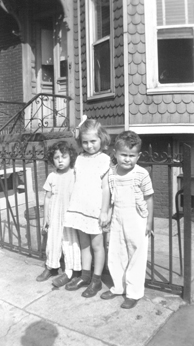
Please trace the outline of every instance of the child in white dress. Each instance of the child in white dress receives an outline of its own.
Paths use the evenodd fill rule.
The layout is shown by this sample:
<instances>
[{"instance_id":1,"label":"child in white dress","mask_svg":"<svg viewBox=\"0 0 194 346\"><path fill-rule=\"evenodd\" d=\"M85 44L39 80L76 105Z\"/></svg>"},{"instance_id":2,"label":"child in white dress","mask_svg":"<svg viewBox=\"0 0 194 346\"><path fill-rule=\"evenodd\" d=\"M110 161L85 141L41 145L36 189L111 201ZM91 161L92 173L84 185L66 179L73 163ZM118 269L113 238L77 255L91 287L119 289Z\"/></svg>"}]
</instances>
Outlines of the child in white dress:
<instances>
[{"instance_id":1,"label":"child in white dress","mask_svg":"<svg viewBox=\"0 0 194 346\"><path fill-rule=\"evenodd\" d=\"M65 226L74 228L78 230L81 248L82 266L82 274L80 278L74 278L64 287L68 290L76 290L82 287L88 286L86 290L81 295L86 298L93 297L102 288L101 277L105 260L105 252L103 240L103 228L108 224L108 215L110 195L108 184L108 172L110 164L110 157L102 151L107 148L110 143L110 137L100 123L94 120L87 120L79 127L79 135L77 139L78 145L82 147L83 151L78 157L75 164L75 171L76 179L69 207L66 214L65 221ZM94 272L92 277L91 271L92 257L92 251L94 256Z\"/></svg>"},{"instance_id":2,"label":"child in white dress","mask_svg":"<svg viewBox=\"0 0 194 346\"><path fill-rule=\"evenodd\" d=\"M133 308L144 294L144 286L147 262L148 242L148 238L152 233L153 211L153 189L151 180L148 171L136 164L141 154L141 139L134 131L126 131L117 136L114 147L114 155L118 164L109 170L109 183L112 194L113 212L111 223L110 232L108 256L108 265L111 276L113 280L113 286L109 291L105 292L101 295L101 299L111 299L119 295L125 294L125 300L120 307L127 309Z\"/></svg>"},{"instance_id":3,"label":"child in white dress","mask_svg":"<svg viewBox=\"0 0 194 346\"><path fill-rule=\"evenodd\" d=\"M73 271L81 271L81 256L78 236L76 230L64 227L64 219L65 213L68 207L75 179L74 171L73 167L77 156L75 150L64 141L60 141L51 146L48 151L48 159L56 168L55 172L49 174L43 187L46 192L45 195L44 207L43 232L48 231L46 251L46 267L42 274L37 277L36 281L44 281L56 273L56 269L60 268L60 260L63 252L65 265L65 273L53 280L53 285L59 287L64 285L69 282L73 275Z\"/></svg>"}]
</instances>

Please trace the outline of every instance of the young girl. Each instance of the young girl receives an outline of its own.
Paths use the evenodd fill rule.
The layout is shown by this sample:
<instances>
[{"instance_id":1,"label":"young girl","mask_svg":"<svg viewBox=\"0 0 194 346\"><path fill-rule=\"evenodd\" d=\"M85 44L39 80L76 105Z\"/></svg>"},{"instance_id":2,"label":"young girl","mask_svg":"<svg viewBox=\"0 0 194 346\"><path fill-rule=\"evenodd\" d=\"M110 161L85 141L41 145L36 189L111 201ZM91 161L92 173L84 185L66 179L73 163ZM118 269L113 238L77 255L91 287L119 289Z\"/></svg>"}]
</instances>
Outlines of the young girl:
<instances>
[{"instance_id":1,"label":"young girl","mask_svg":"<svg viewBox=\"0 0 194 346\"><path fill-rule=\"evenodd\" d=\"M82 265L82 273L81 277L72 279L65 287L68 290L76 290L84 286L88 286L86 290L81 295L87 298L95 296L98 291L102 289L101 276L105 260L105 254L102 231L103 227L107 225L108 220L109 198L110 196L108 184L108 173L110 162L109 156L102 151L107 148L110 143L110 137L100 123L94 120L85 120L79 129L79 134L77 139L78 145L82 147L83 153L78 156L75 166L76 178L73 192L68 210L65 219L65 225L72 228L78 229L81 249ZM94 272L91 280L91 277L92 251L94 255Z\"/></svg>"},{"instance_id":2,"label":"young girl","mask_svg":"<svg viewBox=\"0 0 194 346\"><path fill-rule=\"evenodd\" d=\"M144 294L144 288L147 260L148 238L152 233L153 211L153 189L151 180L148 171L144 168L140 167L137 162L141 154L141 139L134 131L126 131L117 136L114 147L114 155L118 164L109 170L109 182L112 195L112 202L114 205L110 233L108 256L108 266L114 285L109 291L105 292L101 295L101 299L111 299L119 295L126 294L125 300L120 307L127 309L133 308Z\"/></svg>"},{"instance_id":3,"label":"young girl","mask_svg":"<svg viewBox=\"0 0 194 346\"><path fill-rule=\"evenodd\" d=\"M48 151L48 160L55 166L56 171L49 174L43 187L46 192L45 196L44 207L43 229L44 233L48 228L48 234L46 250L46 267L42 274L37 277L36 281L44 281L56 273L56 269L60 268L60 261L62 252L64 256L65 268L65 273L53 280L53 285L59 287L64 285L69 282L73 275L73 271L81 271L81 258L78 235L76 230L64 227L64 216L69 204L70 197L72 192L75 178L74 177L74 171L73 167L75 162L76 156L76 151L64 141L60 141L51 146Z\"/></svg>"}]
</instances>

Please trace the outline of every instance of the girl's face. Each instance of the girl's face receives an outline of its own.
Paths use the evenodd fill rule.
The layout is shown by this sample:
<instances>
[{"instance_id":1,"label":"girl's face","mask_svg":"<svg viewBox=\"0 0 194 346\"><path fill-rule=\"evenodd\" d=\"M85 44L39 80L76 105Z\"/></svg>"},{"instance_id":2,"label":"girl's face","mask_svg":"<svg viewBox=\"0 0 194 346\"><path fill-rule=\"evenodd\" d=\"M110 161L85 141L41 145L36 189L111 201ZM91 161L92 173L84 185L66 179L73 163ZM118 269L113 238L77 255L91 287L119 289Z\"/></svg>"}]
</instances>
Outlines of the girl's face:
<instances>
[{"instance_id":1,"label":"girl's face","mask_svg":"<svg viewBox=\"0 0 194 346\"><path fill-rule=\"evenodd\" d=\"M60 150L56 150L53 157L53 161L55 166L57 170L61 172L65 172L69 169L70 165L70 156L68 152L62 154Z\"/></svg>"},{"instance_id":2,"label":"girl's face","mask_svg":"<svg viewBox=\"0 0 194 346\"><path fill-rule=\"evenodd\" d=\"M114 150L114 154L117 161L118 167L118 173L123 174L125 174L132 170L137 162L141 154L141 152L139 152L137 147L135 145L133 148L129 149L128 147L124 146L122 147L121 147L116 150Z\"/></svg>"},{"instance_id":3,"label":"girl's face","mask_svg":"<svg viewBox=\"0 0 194 346\"><path fill-rule=\"evenodd\" d=\"M101 140L98 136L95 130L94 131L90 131L82 134L82 146L83 150L89 154L89 155L93 155L97 153L101 150Z\"/></svg>"}]
</instances>

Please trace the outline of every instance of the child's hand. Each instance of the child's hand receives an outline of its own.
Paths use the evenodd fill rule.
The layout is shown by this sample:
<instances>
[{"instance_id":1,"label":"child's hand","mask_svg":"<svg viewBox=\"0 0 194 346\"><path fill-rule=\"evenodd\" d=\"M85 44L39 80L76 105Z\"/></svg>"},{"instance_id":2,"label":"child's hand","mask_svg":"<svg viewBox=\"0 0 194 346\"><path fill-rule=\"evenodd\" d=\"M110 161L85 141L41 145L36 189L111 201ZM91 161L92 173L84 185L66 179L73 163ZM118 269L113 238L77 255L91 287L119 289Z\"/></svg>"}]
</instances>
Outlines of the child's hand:
<instances>
[{"instance_id":1,"label":"child's hand","mask_svg":"<svg viewBox=\"0 0 194 346\"><path fill-rule=\"evenodd\" d=\"M43 235L47 234L49 225L48 224L47 222L44 226L43 224L42 231L42 235Z\"/></svg>"},{"instance_id":2,"label":"child's hand","mask_svg":"<svg viewBox=\"0 0 194 346\"><path fill-rule=\"evenodd\" d=\"M147 237L147 234L149 238L152 234L153 237L154 235L153 229L152 231L151 228L147 226L146 229L146 233L145 234Z\"/></svg>"},{"instance_id":3,"label":"child's hand","mask_svg":"<svg viewBox=\"0 0 194 346\"><path fill-rule=\"evenodd\" d=\"M101 212L99 218L99 224L102 228L106 226L107 226L108 222L108 214L105 212Z\"/></svg>"}]
</instances>

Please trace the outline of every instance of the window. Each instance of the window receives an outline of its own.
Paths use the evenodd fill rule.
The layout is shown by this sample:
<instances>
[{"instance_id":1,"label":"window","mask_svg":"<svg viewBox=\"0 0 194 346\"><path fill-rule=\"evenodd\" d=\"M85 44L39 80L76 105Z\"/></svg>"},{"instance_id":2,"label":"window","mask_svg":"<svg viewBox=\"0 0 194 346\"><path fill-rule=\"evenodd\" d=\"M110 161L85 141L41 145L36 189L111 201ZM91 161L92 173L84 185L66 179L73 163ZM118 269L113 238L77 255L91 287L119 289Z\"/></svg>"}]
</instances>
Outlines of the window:
<instances>
[{"instance_id":1,"label":"window","mask_svg":"<svg viewBox=\"0 0 194 346\"><path fill-rule=\"evenodd\" d=\"M41 49L42 77L42 81L46 82L50 82L53 83L54 76L53 59L53 44L52 31L50 30L42 29L41 32Z\"/></svg>"},{"instance_id":2,"label":"window","mask_svg":"<svg viewBox=\"0 0 194 346\"><path fill-rule=\"evenodd\" d=\"M112 1L108 0L86 0L86 23L87 45L87 91L88 97L97 98L109 95L113 92L113 74L112 51L112 39L111 10Z\"/></svg>"},{"instance_id":3,"label":"window","mask_svg":"<svg viewBox=\"0 0 194 346\"><path fill-rule=\"evenodd\" d=\"M67 50L67 32L66 23L63 22L61 25L61 30L60 30L58 39L59 41L59 47L60 69L59 74L61 78L67 77L67 55L68 57Z\"/></svg>"},{"instance_id":4,"label":"window","mask_svg":"<svg viewBox=\"0 0 194 346\"><path fill-rule=\"evenodd\" d=\"M148 93L170 92L185 92L194 91L194 0L145 0L145 14L146 36L146 53L147 75L147 83Z\"/></svg>"}]
</instances>

